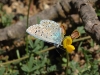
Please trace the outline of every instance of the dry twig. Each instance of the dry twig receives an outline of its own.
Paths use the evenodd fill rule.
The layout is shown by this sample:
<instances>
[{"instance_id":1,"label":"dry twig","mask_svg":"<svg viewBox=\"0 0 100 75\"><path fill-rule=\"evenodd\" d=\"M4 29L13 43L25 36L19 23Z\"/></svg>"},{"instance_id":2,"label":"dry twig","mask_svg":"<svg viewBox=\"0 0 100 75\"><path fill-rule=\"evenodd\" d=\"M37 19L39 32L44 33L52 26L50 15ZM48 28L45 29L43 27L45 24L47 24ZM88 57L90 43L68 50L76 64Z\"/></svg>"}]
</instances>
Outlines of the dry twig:
<instances>
[{"instance_id":1,"label":"dry twig","mask_svg":"<svg viewBox=\"0 0 100 75\"><path fill-rule=\"evenodd\" d=\"M83 21L85 26L85 30L91 35L89 36L93 36L91 37L99 43L100 43L100 23L96 14L95 11L91 5L84 0L72 0L72 1L76 8L78 8L80 15Z\"/></svg>"}]
</instances>

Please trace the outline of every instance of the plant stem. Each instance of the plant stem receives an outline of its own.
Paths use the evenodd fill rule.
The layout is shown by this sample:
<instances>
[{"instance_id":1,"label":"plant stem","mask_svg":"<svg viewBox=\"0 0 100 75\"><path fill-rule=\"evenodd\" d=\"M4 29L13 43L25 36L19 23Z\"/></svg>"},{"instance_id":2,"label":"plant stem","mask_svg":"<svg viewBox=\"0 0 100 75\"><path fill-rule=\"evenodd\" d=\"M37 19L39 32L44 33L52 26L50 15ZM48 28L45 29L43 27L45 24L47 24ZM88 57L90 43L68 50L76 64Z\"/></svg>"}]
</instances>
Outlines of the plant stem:
<instances>
[{"instance_id":1,"label":"plant stem","mask_svg":"<svg viewBox=\"0 0 100 75\"><path fill-rule=\"evenodd\" d=\"M29 0L28 10L27 19L27 24L26 28L28 28L29 20L29 12L31 4L31 0ZM26 34L26 38L25 36L26 44L26 50L25 48L27 55L28 53L28 41L27 32Z\"/></svg>"},{"instance_id":2,"label":"plant stem","mask_svg":"<svg viewBox=\"0 0 100 75\"><path fill-rule=\"evenodd\" d=\"M73 42L76 42L89 39L92 37L89 36L87 36L85 37L73 40Z\"/></svg>"},{"instance_id":3,"label":"plant stem","mask_svg":"<svg viewBox=\"0 0 100 75\"><path fill-rule=\"evenodd\" d=\"M0 63L0 65L7 65L7 64L11 64L11 63L19 62L26 59L29 58L29 55L27 55L18 59L12 60L11 61L8 61L4 63ZM53 46L43 50L40 50L37 54L40 54L50 50L47 52L56 48L55 46ZM86 36L87 37L79 38L79 39L75 39L75 40L73 40L73 42L78 42L78 41L86 40L92 38L90 36ZM100 61L99 59L98 61ZM67 57L67 56L66 57ZM69 57L68 57L69 58ZM69 59L68 59L69 60Z\"/></svg>"},{"instance_id":4,"label":"plant stem","mask_svg":"<svg viewBox=\"0 0 100 75\"><path fill-rule=\"evenodd\" d=\"M66 50L66 56L67 60L66 67L66 73L65 71L66 75L68 75L68 68L69 58L69 54Z\"/></svg>"}]
</instances>

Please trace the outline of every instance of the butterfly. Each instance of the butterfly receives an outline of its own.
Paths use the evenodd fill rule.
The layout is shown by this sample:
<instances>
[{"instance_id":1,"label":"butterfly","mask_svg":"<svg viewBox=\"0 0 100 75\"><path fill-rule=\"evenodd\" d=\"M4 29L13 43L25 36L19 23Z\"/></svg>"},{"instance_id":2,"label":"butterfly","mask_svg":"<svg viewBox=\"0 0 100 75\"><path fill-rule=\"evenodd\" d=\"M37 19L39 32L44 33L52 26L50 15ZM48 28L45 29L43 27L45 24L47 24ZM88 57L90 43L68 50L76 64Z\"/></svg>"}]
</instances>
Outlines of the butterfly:
<instances>
[{"instance_id":1,"label":"butterfly","mask_svg":"<svg viewBox=\"0 0 100 75\"><path fill-rule=\"evenodd\" d=\"M62 42L64 37L65 33L64 27L63 27L59 24L53 21L49 20L42 20L41 19L40 24L33 25L27 28L26 32L33 36L34 36L34 37L47 42L54 43L58 48L59 44L60 46ZM79 37L79 32L77 30L73 31L73 33L71 35L72 39Z\"/></svg>"},{"instance_id":2,"label":"butterfly","mask_svg":"<svg viewBox=\"0 0 100 75\"><path fill-rule=\"evenodd\" d=\"M33 25L29 27L28 28L26 31L28 33L36 38L37 38L44 41L48 42L53 43L59 46L59 44L60 46L64 37L63 32L62 34L62 29L60 25L60 24L57 23L53 21L49 20L42 20L41 19L40 24Z\"/></svg>"}]
</instances>

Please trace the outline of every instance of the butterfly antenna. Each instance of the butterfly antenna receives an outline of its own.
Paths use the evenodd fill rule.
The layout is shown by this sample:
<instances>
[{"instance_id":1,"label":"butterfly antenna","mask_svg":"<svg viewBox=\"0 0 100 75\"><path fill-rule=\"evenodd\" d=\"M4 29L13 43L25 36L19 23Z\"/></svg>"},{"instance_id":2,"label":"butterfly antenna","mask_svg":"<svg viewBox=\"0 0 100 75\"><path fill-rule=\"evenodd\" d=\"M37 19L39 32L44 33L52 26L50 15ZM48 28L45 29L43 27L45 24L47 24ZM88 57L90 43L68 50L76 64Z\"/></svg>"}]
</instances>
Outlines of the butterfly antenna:
<instances>
[{"instance_id":1,"label":"butterfly antenna","mask_svg":"<svg viewBox=\"0 0 100 75\"><path fill-rule=\"evenodd\" d=\"M62 57L62 56L56 48L57 53Z\"/></svg>"},{"instance_id":2,"label":"butterfly antenna","mask_svg":"<svg viewBox=\"0 0 100 75\"><path fill-rule=\"evenodd\" d=\"M65 49L61 47L58 47L62 50L65 51Z\"/></svg>"}]
</instances>

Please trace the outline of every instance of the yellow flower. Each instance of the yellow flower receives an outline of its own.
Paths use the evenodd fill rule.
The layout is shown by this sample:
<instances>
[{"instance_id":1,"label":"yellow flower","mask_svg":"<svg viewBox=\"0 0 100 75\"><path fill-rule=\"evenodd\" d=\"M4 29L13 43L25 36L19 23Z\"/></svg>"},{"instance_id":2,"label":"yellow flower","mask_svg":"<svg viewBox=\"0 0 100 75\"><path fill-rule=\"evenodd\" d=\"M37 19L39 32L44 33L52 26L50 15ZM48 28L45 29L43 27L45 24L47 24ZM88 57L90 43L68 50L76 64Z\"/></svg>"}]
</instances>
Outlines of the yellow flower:
<instances>
[{"instance_id":1,"label":"yellow flower","mask_svg":"<svg viewBox=\"0 0 100 75\"><path fill-rule=\"evenodd\" d=\"M73 50L75 50L75 48L72 44L71 46L72 42L72 38L69 36L68 36L64 38L63 43L63 48L65 48L68 53L72 53Z\"/></svg>"}]
</instances>

